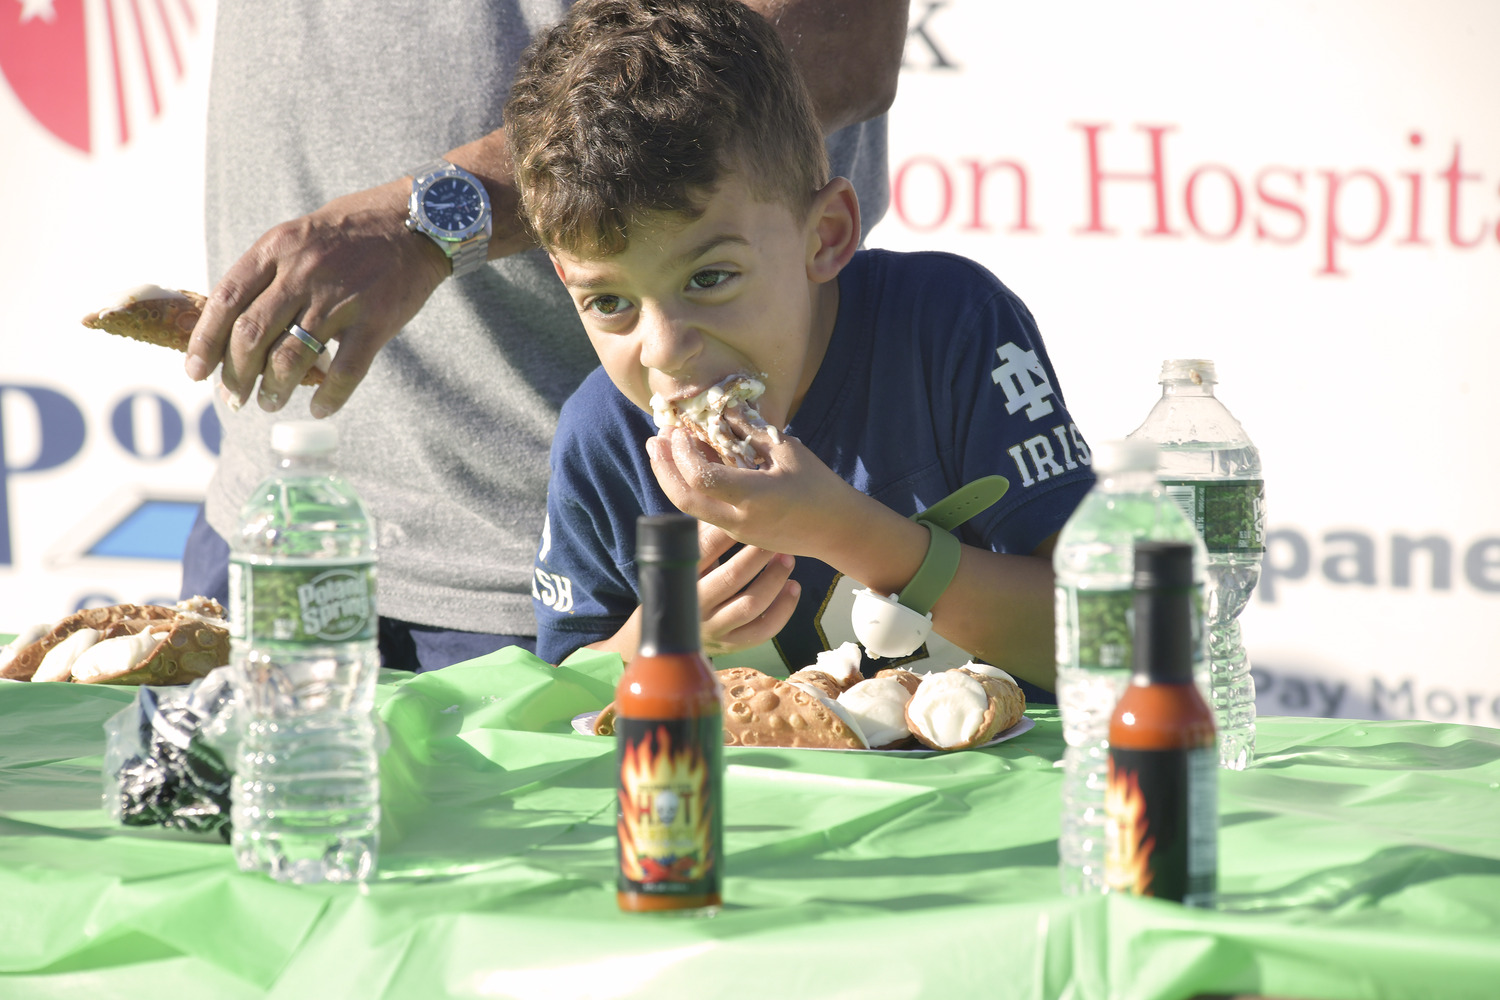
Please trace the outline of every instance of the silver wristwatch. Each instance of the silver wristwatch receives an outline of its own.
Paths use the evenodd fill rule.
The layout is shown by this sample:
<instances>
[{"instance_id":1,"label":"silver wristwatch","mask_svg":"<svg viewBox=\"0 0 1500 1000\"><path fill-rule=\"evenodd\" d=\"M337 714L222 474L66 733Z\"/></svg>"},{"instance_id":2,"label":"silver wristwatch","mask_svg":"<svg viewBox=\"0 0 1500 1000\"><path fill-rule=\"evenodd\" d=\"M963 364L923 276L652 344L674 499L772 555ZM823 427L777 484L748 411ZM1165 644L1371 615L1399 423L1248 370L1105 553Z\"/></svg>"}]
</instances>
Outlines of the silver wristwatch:
<instances>
[{"instance_id":1,"label":"silver wristwatch","mask_svg":"<svg viewBox=\"0 0 1500 1000\"><path fill-rule=\"evenodd\" d=\"M478 269L487 261L488 245L493 229L491 204L485 188L475 176L441 159L424 165L411 172L413 179L406 228L422 233L434 241L452 261L452 275L456 277Z\"/></svg>"}]
</instances>

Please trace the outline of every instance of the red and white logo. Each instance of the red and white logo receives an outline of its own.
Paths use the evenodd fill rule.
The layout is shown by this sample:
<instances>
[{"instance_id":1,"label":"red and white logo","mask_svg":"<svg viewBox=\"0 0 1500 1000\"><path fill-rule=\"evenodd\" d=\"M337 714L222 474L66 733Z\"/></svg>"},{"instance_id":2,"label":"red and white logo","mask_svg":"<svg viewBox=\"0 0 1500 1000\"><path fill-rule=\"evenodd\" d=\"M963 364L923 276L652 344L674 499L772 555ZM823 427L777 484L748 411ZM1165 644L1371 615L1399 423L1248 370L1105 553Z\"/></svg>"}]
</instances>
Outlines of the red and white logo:
<instances>
[{"instance_id":1,"label":"red and white logo","mask_svg":"<svg viewBox=\"0 0 1500 1000\"><path fill-rule=\"evenodd\" d=\"M200 0L0 0L0 71L22 105L45 128L62 141L87 154L103 146L127 145L143 120L156 119L162 113L164 88L182 81L185 68L185 50L189 38L198 32Z\"/></svg>"}]
</instances>

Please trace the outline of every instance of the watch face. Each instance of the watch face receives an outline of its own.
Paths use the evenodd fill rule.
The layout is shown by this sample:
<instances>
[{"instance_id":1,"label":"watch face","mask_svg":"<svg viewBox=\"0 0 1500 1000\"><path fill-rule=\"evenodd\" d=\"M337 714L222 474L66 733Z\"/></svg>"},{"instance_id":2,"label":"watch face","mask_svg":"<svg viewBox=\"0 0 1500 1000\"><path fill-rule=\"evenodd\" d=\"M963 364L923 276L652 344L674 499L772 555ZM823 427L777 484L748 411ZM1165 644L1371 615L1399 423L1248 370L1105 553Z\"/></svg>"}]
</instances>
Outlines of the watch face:
<instances>
[{"instance_id":1,"label":"watch face","mask_svg":"<svg viewBox=\"0 0 1500 1000\"><path fill-rule=\"evenodd\" d=\"M480 192L470 183L458 177L446 177L436 180L426 191L422 200L423 211L430 223L437 228L449 232L460 232L472 226L480 219L483 208Z\"/></svg>"}]
</instances>

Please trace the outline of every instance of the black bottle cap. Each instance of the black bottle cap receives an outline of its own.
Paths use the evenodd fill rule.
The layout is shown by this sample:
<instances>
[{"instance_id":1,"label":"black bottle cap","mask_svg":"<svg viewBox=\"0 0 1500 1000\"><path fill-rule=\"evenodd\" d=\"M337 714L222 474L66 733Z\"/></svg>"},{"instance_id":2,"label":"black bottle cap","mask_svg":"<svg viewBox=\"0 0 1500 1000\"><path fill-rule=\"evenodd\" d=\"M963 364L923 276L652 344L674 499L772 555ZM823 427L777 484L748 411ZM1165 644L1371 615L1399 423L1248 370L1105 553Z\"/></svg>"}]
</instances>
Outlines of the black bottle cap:
<instances>
[{"instance_id":1,"label":"black bottle cap","mask_svg":"<svg viewBox=\"0 0 1500 1000\"><path fill-rule=\"evenodd\" d=\"M682 514L644 515L637 518L636 554L638 562L670 565L687 563L696 566L699 559L699 546L696 519Z\"/></svg>"},{"instance_id":2,"label":"black bottle cap","mask_svg":"<svg viewBox=\"0 0 1500 1000\"><path fill-rule=\"evenodd\" d=\"M1190 544L1177 542L1139 541L1135 547L1135 569L1134 586L1136 590L1164 590L1189 589L1193 587L1193 548Z\"/></svg>"}]
</instances>

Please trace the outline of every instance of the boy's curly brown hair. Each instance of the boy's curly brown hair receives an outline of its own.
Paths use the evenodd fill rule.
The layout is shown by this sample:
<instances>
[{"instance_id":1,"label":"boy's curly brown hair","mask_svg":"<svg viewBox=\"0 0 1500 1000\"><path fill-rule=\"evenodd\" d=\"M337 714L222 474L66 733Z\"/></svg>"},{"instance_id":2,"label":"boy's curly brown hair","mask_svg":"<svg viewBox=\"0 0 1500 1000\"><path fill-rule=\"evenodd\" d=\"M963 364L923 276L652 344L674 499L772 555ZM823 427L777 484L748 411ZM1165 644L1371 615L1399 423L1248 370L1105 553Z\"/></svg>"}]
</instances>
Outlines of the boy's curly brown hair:
<instances>
[{"instance_id":1,"label":"boy's curly brown hair","mask_svg":"<svg viewBox=\"0 0 1500 1000\"><path fill-rule=\"evenodd\" d=\"M788 51L766 19L737 0L581 0L560 23L539 36L528 51L505 108L505 126L526 223L541 246L587 256L611 255L627 249L631 220L643 213L673 213L690 220L701 214L706 199L728 173L740 176L761 200L783 202L796 212L805 212L829 175L827 156L812 101Z\"/></svg>"}]
</instances>

